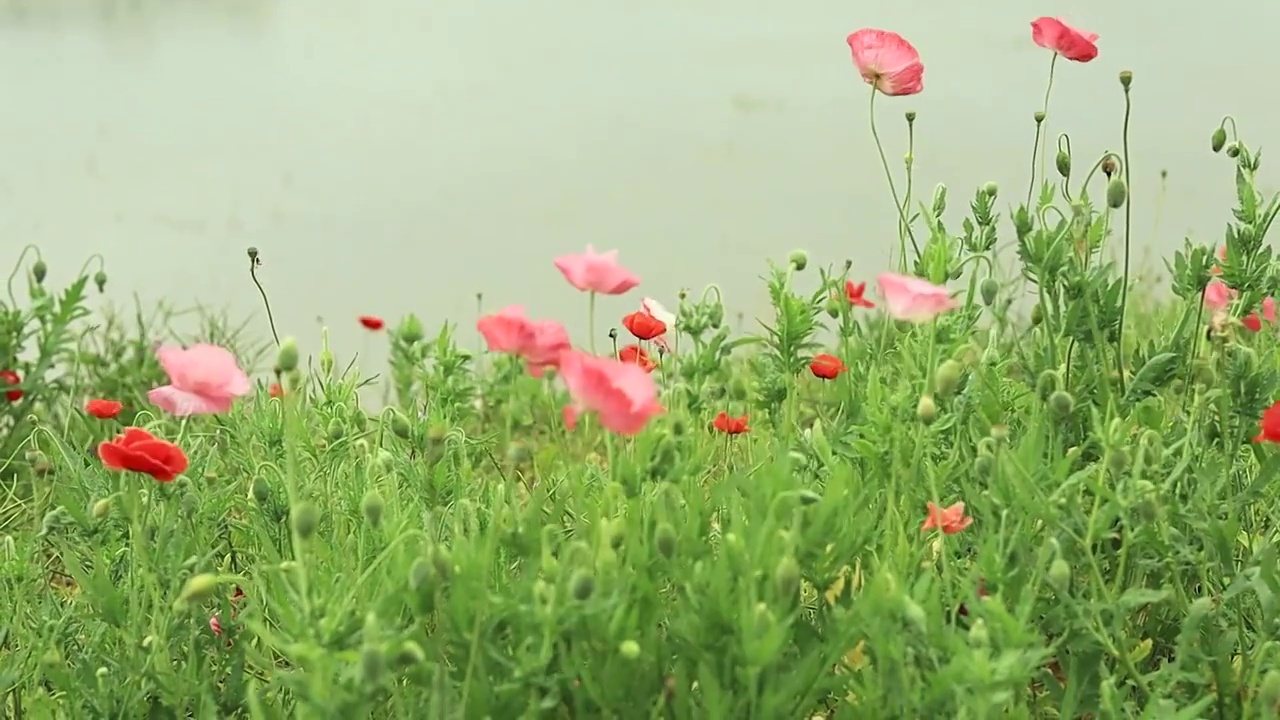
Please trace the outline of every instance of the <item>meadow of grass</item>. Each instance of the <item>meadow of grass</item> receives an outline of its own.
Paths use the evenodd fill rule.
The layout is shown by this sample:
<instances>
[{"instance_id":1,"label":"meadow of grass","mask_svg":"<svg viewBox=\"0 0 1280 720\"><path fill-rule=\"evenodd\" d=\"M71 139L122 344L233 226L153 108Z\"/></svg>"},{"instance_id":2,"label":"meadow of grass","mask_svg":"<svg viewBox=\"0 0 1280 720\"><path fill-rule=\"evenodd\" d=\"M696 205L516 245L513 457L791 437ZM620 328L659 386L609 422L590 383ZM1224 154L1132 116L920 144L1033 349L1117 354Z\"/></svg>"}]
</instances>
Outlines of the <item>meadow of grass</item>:
<instances>
[{"instance_id":1,"label":"meadow of grass","mask_svg":"<svg viewBox=\"0 0 1280 720\"><path fill-rule=\"evenodd\" d=\"M16 718L527 718L1272 718L1280 705L1276 634L1280 360L1274 302L1280 270L1264 237L1280 205L1253 188L1260 161L1227 121L1210 139L1238 193L1224 240L1187 244L1166 262L1169 284L1155 296L1131 297L1127 145L1084 162L1060 135L1051 175L1031 177L1025 204L989 184L976 190L954 230L945 187L920 204L886 166L899 219L899 272L879 273L794 252L764 275L775 313L757 328L730 329L718 289L637 303L627 318L597 318L576 348L558 322L531 320L512 307L473 321L492 353L469 353L472 320L429 333L417 318L359 320L389 346L390 370L376 380L336 365L332 347L304 359L288 336L254 344L244 328L208 314L195 337L169 334L172 313L93 311L89 296L108 281L99 258L59 288L34 247L19 257L0 315L0 716ZM849 44L874 97L919 93L918 72L900 37L863 33ZM594 311L596 293L633 293L637 281L612 255L562 255L554 264ZM1086 63L1097 55L1093 37L1040 20L1033 37L1059 57ZM385 408L361 407L359 391L375 381L386 394ZM1119 76L1128 109L1132 75ZM1036 113L1037 153L1046 126Z\"/></svg>"}]
</instances>

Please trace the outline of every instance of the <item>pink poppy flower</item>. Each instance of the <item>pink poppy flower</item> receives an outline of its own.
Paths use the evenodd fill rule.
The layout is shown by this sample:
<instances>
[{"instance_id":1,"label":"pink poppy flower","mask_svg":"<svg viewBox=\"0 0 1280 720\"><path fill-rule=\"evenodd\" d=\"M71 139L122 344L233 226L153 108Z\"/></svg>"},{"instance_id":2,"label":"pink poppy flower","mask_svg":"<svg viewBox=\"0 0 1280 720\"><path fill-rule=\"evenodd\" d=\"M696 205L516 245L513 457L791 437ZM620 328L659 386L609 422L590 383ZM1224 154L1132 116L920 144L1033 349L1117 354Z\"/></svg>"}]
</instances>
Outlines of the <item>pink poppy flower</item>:
<instances>
[{"instance_id":1,"label":"pink poppy flower","mask_svg":"<svg viewBox=\"0 0 1280 720\"><path fill-rule=\"evenodd\" d=\"M924 66L917 51L911 43L896 33L868 28L859 30L847 36L847 42L852 54L853 61L864 81L883 94L891 96L904 96L920 93L923 89Z\"/></svg>"},{"instance_id":2,"label":"pink poppy flower","mask_svg":"<svg viewBox=\"0 0 1280 720\"><path fill-rule=\"evenodd\" d=\"M658 401L656 384L649 373L637 365L623 362L614 358L602 358L578 351L570 350L562 355L560 370L572 399L572 405L565 410L564 417L567 426L574 426L579 415L593 411L604 428L620 435L634 435L639 433L651 418L665 411Z\"/></svg>"},{"instance_id":3,"label":"pink poppy flower","mask_svg":"<svg viewBox=\"0 0 1280 720\"><path fill-rule=\"evenodd\" d=\"M225 413L229 411L235 398L248 394L252 388L249 378L239 367L235 356L224 348L209 344L197 344L185 349L171 346L160 347L157 351L159 362L169 377L171 384L155 388L148 392L148 400L165 411L176 416Z\"/></svg>"},{"instance_id":4,"label":"pink poppy flower","mask_svg":"<svg viewBox=\"0 0 1280 720\"><path fill-rule=\"evenodd\" d=\"M945 312L958 307L957 301L951 297L947 289L918 278L883 272L877 279L878 286L885 299L886 309L893 319L915 323L924 323Z\"/></svg>"},{"instance_id":5,"label":"pink poppy flower","mask_svg":"<svg viewBox=\"0 0 1280 720\"><path fill-rule=\"evenodd\" d=\"M1096 42L1099 36L1094 33L1083 32L1068 25L1059 19L1050 17L1041 17L1031 22L1033 43L1061 55L1069 60L1077 62L1088 62L1096 58L1098 54Z\"/></svg>"},{"instance_id":6,"label":"pink poppy flower","mask_svg":"<svg viewBox=\"0 0 1280 720\"><path fill-rule=\"evenodd\" d=\"M592 245L588 245L584 253L567 255L556 258L553 262L569 283L580 291L611 295L621 295L636 287L640 281L638 277L619 265L617 261L617 249L597 254Z\"/></svg>"},{"instance_id":7,"label":"pink poppy flower","mask_svg":"<svg viewBox=\"0 0 1280 720\"><path fill-rule=\"evenodd\" d=\"M676 327L677 318L676 314L669 311L663 305L653 298L645 297L642 301L642 309L653 318L663 323L669 332L677 332ZM671 352L670 344L666 332L653 339L653 342L665 352Z\"/></svg>"},{"instance_id":8,"label":"pink poppy flower","mask_svg":"<svg viewBox=\"0 0 1280 720\"><path fill-rule=\"evenodd\" d=\"M540 321L529 320L522 306L509 306L495 313L480 318L477 322L477 329L485 339L489 350L519 356L527 362L530 374L540 378L546 368L558 366L560 355L571 347L567 331L560 323L548 320Z\"/></svg>"},{"instance_id":9,"label":"pink poppy flower","mask_svg":"<svg viewBox=\"0 0 1280 720\"><path fill-rule=\"evenodd\" d=\"M1274 297L1267 297L1262 302L1262 316L1264 320L1273 324L1277 322L1277 303Z\"/></svg>"},{"instance_id":10,"label":"pink poppy flower","mask_svg":"<svg viewBox=\"0 0 1280 720\"><path fill-rule=\"evenodd\" d=\"M1209 309L1214 311L1223 310L1227 308L1236 293L1220 280L1214 278L1207 286L1204 292L1204 306Z\"/></svg>"}]
</instances>

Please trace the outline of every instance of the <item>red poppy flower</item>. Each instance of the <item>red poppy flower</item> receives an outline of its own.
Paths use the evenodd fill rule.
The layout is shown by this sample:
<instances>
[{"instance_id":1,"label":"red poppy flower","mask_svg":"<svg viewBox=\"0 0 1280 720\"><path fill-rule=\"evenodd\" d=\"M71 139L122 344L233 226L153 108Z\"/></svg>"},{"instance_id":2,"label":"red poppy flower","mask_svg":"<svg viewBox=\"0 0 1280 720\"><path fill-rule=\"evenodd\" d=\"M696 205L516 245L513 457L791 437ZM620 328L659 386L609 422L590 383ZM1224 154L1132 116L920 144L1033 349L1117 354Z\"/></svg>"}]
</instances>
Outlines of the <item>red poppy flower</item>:
<instances>
[{"instance_id":1,"label":"red poppy flower","mask_svg":"<svg viewBox=\"0 0 1280 720\"><path fill-rule=\"evenodd\" d=\"M1256 443L1263 442L1280 443L1280 401L1278 401L1265 411L1260 420L1260 431L1252 440Z\"/></svg>"},{"instance_id":2,"label":"red poppy flower","mask_svg":"<svg viewBox=\"0 0 1280 720\"><path fill-rule=\"evenodd\" d=\"M232 620L235 617L238 601L244 598L245 594L239 586L236 586L233 594L230 599ZM222 635L223 631L220 621L217 615L212 615L209 619L209 626L213 634L216 636ZM231 641L227 640L227 645L231 646Z\"/></svg>"},{"instance_id":3,"label":"red poppy flower","mask_svg":"<svg viewBox=\"0 0 1280 720\"><path fill-rule=\"evenodd\" d=\"M274 398L278 398L283 397L285 393L282 387L279 383L270 383L268 390L269 397Z\"/></svg>"},{"instance_id":4,"label":"red poppy flower","mask_svg":"<svg viewBox=\"0 0 1280 720\"><path fill-rule=\"evenodd\" d=\"M139 472L149 475L159 482L171 482L188 467L188 460L181 448L174 444L156 437L144 429L136 427L126 427L124 433L111 440L99 443L98 454L105 467L111 470Z\"/></svg>"},{"instance_id":5,"label":"red poppy flower","mask_svg":"<svg viewBox=\"0 0 1280 720\"><path fill-rule=\"evenodd\" d=\"M86 413L98 419L112 419L118 416L123 408L123 404L117 401L101 399L91 399L86 403L85 408Z\"/></svg>"},{"instance_id":6,"label":"red poppy flower","mask_svg":"<svg viewBox=\"0 0 1280 720\"><path fill-rule=\"evenodd\" d=\"M728 415L726 411L721 411L716 417L713 422L714 428L718 431L730 435L740 434L749 432L748 419L747 413L737 418Z\"/></svg>"},{"instance_id":7,"label":"red poppy flower","mask_svg":"<svg viewBox=\"0 0 1280 720\"><path fill-rule=\"evenodd\" d=\"M0 386L16 386L21 384L21 378L14 370L0 370ZM5 397L10 402L18 402L24 395L24 391L17 388L6 390Z\"/></svg>"},{"instance_id":8,"label":"red poppy flower","mask_svg":"<svg viewBox=\"0 0 1280 720\"><path fill-rule=\"evenodd\" d=\"M636 364L642 368L647 372L651 372L657 367L657 363L652 360L648 352L637 345L633 344L621 348L618 353L618 360L624 363Z\"/></svg>"},{"instance_id":9,"label":"red poppy flower","mask_svg":"<svg viewBox=\"0 0 1280 720\"><path fill-rule=\"evenodd\" d=\"M369 315L363 315L358 318L361 325L365 328L372 331L380 331L385 327L385 323L383 319L377 316Z\"/></svg>"},{"instance_id":10,"label":"red poppy flower","mask_svg":"<svg viewBox=\"0 0 1280 720\"><path fill-rule=\"evenodd\" d=\"M875 308L875 304L864 297L866 286L865 282L856 284L851 280L846 282L845 290L847 298L851 305L870 309Z\"/></svg>"},{"instance_id":11,"label":"red poppy flower","mask_svg":"<svg viewBox=\"0 0 1280 720\"><path fill-rule=\"evenodd\" d=\"M623 325L633 336L642 341L651 340L665 333L667 329L665 323L646 312L639 311L626 315L623 319Z\"/></svg>"},{"instance_id":12,"label":"red poppy flower","mask_svg":"<svg viewBox=\"0 0 1280 720\"><path fill-rule=\"evenodd\" d=\"M809 366L813 375L824 380L830 380L836 378L839 374L847 369L841 359L832 355L823 353L818 355L813 358Z\"/></svg>"},{"instance_id":13,"label":"red poppy flower","mask_svg":"<svg viewBox=\"0 0 1280 720\"><path fill-rule=\"evenodd\" d=\"M1241 322L1244 327L1252 332L1256 333L1260 331L1262 326L1261 319L1257 313L1250 313L1247 317L1242 318Z\"/></svg>"}]
</instances>

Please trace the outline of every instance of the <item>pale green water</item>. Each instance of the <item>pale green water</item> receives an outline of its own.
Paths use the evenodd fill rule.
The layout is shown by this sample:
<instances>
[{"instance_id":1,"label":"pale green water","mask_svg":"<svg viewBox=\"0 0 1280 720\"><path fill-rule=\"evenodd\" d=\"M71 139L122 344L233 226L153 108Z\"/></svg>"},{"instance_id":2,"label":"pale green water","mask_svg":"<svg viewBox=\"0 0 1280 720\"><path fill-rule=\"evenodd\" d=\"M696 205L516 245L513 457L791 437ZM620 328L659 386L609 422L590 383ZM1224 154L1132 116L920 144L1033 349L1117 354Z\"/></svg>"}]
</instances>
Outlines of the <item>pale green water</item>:
<instances>
[{"instance_id":1,"label":"pale green water","mask_svg":"<svg viewBox=\"0 0 1280 720\"><path fill-rule=\"evenodd\" d=\"M672 305L678 288L720 282L733 309L755 313L761 306L763 260L803 246L821 263L852 259L867 277L882 268L895 241L894 216L866 123L867 88L855 77L843 40L848 31L868 25L898 30L918 45L927 65L925 94L880 103L882 134L895 161L905 151L902 111L918 110L917 185L926 196L940 180L951 185L955 227L976 184L996 179L1008 201L1025 196L1033 112L1040 107L1050 55L1031 44L1028 23L1037 14L1061 11L1061 3L916 1L877 5L818 0L791 7L758 0L487 2L480 0L0 0L0 228L6 249L37 241L60 280L93 251L107 255L113 292L227 304L245 314L258 309L242 249L260 246L282 331L310 338L321 315L347 351L373 347L351 319L358 313L419 313L432 325L452 317L471 331L477 290L491 307L515 302L584 331L586 303L556 273L550 258L590 243L612 249L646 281L639 293L601 303L601 328L649 294ZM1053 129L1072 131L1078 166L1119 141L1122 100L1116 73L1134 70L1133 197L1138 239L1164 252L1191 233L1207 241L1220 236L1232 195L1228 163L1208 153L1208 136L1222 113L1235 113L1252 145L1280 141L1272 81L1280 67L1271 46L1280 6L1259 0L1182 5L1121 4L1081 0L1065 19L1101 34L1102 57L1086 66L1060 62L1051 111ZM1158 235L1154 231L1160 169L1170 174Z\"/></svg>"}]
</instances>

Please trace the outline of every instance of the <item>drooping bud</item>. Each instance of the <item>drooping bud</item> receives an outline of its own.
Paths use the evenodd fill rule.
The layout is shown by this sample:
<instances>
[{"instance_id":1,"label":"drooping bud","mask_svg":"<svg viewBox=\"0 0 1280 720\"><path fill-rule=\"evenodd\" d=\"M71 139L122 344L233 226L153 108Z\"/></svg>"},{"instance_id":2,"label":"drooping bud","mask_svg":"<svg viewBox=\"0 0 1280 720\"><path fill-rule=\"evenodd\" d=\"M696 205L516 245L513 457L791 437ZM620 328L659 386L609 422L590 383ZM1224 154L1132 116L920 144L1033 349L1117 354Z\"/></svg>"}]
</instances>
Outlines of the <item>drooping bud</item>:
<instances>
[{"instance_id":1,"label":"drooping bud","mask_svg":"<svg viewBox=\"0 0 1280 720\"><path fill-rule=\"evenodd\" d=\"M1118 475L1123 473L1129 468L1129 456L1127 451L1123 448L1116 448L1111 450L1107 457L1107 467L1114 473Z\"/></svg>"},{"instance_id":2,"label":"drooping bud","mask_svg":"<svg viewBox=\"0 0 1280 720\"><path fill-rule=\"evenodd\" d=\"M436 544L431 547L429 555L432 566L438 576L441 580L446 582L452 578L454 573L454 566L453 557L448 546L441 544Z\"/></svg>"},{"instance_id":3,"label":"drooping bud","mask_svg":"<svg viewBox=\"0 0 1280 720\"><path fill-rule=\"evenodd\" d=\"M788 261L792 268L797 272L802 271L806 268L809 260L807 252L803 250L798 249L792 251L788 257Z\"/></svg>"},{"instance_id":4,"label":"drooping bud","mask_svg":"<svg viewBox=\"0 0 1280 720\"><path fill-rule=\"evenodd\" d=\"M326 436L329 442L332 443L339 441L346 435L346 429L344 424L337 418L333 418L328 424L326 432Z\"/></svg>"},{"instance_id":5,"label":"drooping bud","mask_svg":"<svg viewBox=\"0 0 1280 720\"><path fill-rule=\"evenodd\" d=\"M94 520L100 520L107 516L111 509L111 498L107 497L96 501L92 506L91 511L91 515Z\"/></svg>"},{"instance_id":6,"label":"drooping bud","mask_svg":"<svg viewBox=\"0 0 1280 720\"><path fill-rule=\"evenodd\" d=\"M594 593L595 587L595 580L591 573L585 570L577 570L572 575L570 581L570 591L575 600L580 602L584 602L590 599Z\"/></svg>"},{"instance_id":7,"label":"drooping bud","mask_svg":"<svg viewBox=\"0 0 1280 720\"><path fill-rule=\"evenodd\" d=\"M1044 312L1042 305L1038 302L1031 309L1030 319L1033 326L1038 326L1043 322Z\"/></svg>"},{"instance_id":8,"label":"drooping bud","mask_svg":"<svg viewBox=\"0 0 1280 720\"><path fill-rule=\"evenodd\" d=\"M607 546L614 551L620 549L625 539L625 525L619 520L608 521L602 526L601 531L602 538Z\"/></svg>"},{"instance_id":9,"label":"drooping bud","mask_svg":"<svg viewBox=\"0 0 1280 720\"><path fill-rule=\"evenodd\" d=\"M985 306L989 307L993 305L997 297L999 290L999 283L995 278L988 276L981 283L979 288L982 301Z\"/></svg>"},{"instance_id":10,"label":"drooping bud","mask_svg":"<svg viewBox=\"0 0 1280 720\"><path fill-rule=\"evenodd\" d=\"M927 426L932 424L937 418L937 407L932 397L928 395L923 395L919 400L917 406L917 417L920 422Z\"/></svg>"},{"instance_id":11,"label":"drooping bud","mask_svg":"<svg viewBox=\"0 0 1280 720\"><path fill-rule=\"evenodd\" d=\"M361 510L364 516L365 520L371 527L376 528L380 526L385 510L385 502L381 495L375 490L370 490L364 497L361 504Z\"/></svg>"},{"instance_id":12,"label":"drooping bud","mask_svg":"<svg viewBox=\"0 0 1280 720\"><path fill-rule=\"evenodd\" d=\"M292 337L287 337L282 340L277 352L276 366L281 374L292 372L298 368L300 357L300 353L296 339Z\"/></svg>"},{"instance_id":13,"label":"drooping bud","mask_svg":"<svg viewBox=\"0 0 1280 720\"><path fill-rule=\"evenodd\" d=\"M38 259L32 266L32 276L36 284L42 284L47 276L48 268L47 264L42 259Z\"/></svg>"},{"instance_id":14,"label":"drooping bud","mask_svg":"<svg viewBox=\"0 0 1280 720\"><path fill-rule=\"evenodd\" d=\"M788 554L783 557L775 568L773 576L775 589L780 598L789 599L797 597L800 588L801 574L799 566L796 560L792 555Z\"/></svg>"},{"instance_id":15,"label":"drooping bud","mask_svg":"<svg viewBox=\"0 0 1280 720\"><path fill-rule=\"evenodd\" d=\"M259 475L254 477L251 483L251 496L257 503L262 504L266 503L270 496L270 488L266 479Z\"/></svg>"},{"instance_id":16,"label":"drooping bud","mask_svg":"<svg viewBox=\"0 0 1280 720\"><path fill-rule=\"evenodd\" d=\"M1071 159L1069 154L1063 150L1059 150L1055 157L1055 166L1060 176L1064 179L1069 179L1071 174Z\"/></svg>"},{"instance_id":17,"label":"drooping bud","mask_svg":"<svg viewBox=\"0 0 1280 720\"><path fill-rule=\"evenodd\" d=\"M974 472L977 477L984 479L990 477L996 466L996 459L992 454L981 453L976 455L974 462Z\"/></svg>"},{"instance_id":18,"label":"drooping bud","mask_svg":"<svg viewBox=\"0 0 1280 720\"><path fill-rule=\"evenodd\" d=\"M406 640L400 644L392 658L393 665L398 669L404 669L418 665L426 661L426 654L422 647L416 642L412 640Z\"/></svg>"},{"instance_id":19,"label":"drooping bud","mask_svg":"<svg viewBox=\"0 0 1280 720\"><path fill-rule=\"evenodd\" d=\"M1226 155L1230 158L1237 158L1240 153L1240 148L1239 144L1235 142L1231 142L1226 147Z\"/></svg>"},{"instance_id":20,"label":"drooping bud","mask_svg":"<svg viewBox=\"0 0 1280 720\"><path fill-rule=\"evenodd\" d=\"M1215 153L1219 153L1225 145L1227 140L1227 133L1224 127L1220 126L1212 133L1211 140L1211 150Z\"/></svg>"},{"instance_id":21,"label":"drooping bud","mask_svg":"<svg viewBox=\"0 0 1280 720\"><path fill-rule=\"evenodd\" d=\"M960 382L962 369L960 363L953 359L948 359L937 367L934 374L934 388L937 396L945 398L953 394L958 387Z\"/></svg>"},{"instance_id":22,"label":"drooping bud","mask_svg":"<svg viewBox=\"0 0 1280 720\"><path fill-rule=\"evenodd\" d=\"M291 518L294 531L302 541L309 540L315 533L319 523L320 515L318 508L311 501L302 501L292 509Z\"/></svg>"},{"instance_id":23,"label":"drooping bud","mask_svg":"<svg viewBox=\"0 0 1280 720\"><path fill-rule=\"evenodd\" d=\"M1053 560L1048 570L1047 578L1052 587L1060 593L1066 592L1070 582L1072 572L1069 564L1060 557Z\"/></svg>"},{"instance_id":24,"label":"drooping bud","mask_svg":"<svg viewBox=\"0 0 1280 720\"><path fill-rule=\"evenodd\" d=\"M901 606L902 617L908 626L922 634L927 633L928 629L928 619L924 610L910 597L903 596Z\"/></svg>"},{"instance_id":25,"label":"drooping bud","mask_svg":"<svg viewBox=\"0 0 1280 720\"><path fill-rule=\"evenodd\" d=\"M1261 681L1258 692L1258 696L1261 706L1270 710L1274 711L1280 707L1280 670L1272 669L1266 672Z\"/></svg>"},{"instance_id":26,"label":"drooping bud","mask_svg":"<svg viewBox=\"0 0 1280 720\"><path fill-rule=\"evenodd\" d=\"M362 648L360 657L361 677L364 683L371 685L377 683L382 678L386 665L385 655L381 647L373 644L367 644Z\"/></svg>"},{"instance_id":27,"label":"drooping bud","mask_svg":"<svg viewBox=\"0 0 1280 720\"><path fill-rule=\"evenodd\" d=\"M665 522L659 524L655 530L654 539L655 545L659 553L665 558L670 558L676 553L677 539L676 532L673 526Z\"/></svg>"},{"instance_id":28,"label":"drooping bud","mask_svg":"<svg viewBox=\"0 0 1280 720\"><path fill-rule=\"evenodd\" d=\"M393 433L399 438L403 440L407 440L411 438L412 432L412 428L407 418L403 413L393 408L388 411L389 417L389 426Z\"/></svg>"},{"instance_id":29,"label":"drooping bud","mask_svg":"<svg viewBox=\"0 0 1280 720\"><path fill-rule=\"evenodd\" d=\"M1062 390L1058 390L1051 394L1048 401L1049 408L1057 418L1062 419L1068 418L1074 410L1074 406L1075 400L1071 394Z\"/></svg>"},{"instance_id":30,"label":"drooping bud","mask_svg":"<svg viewBox=\"0 0 1280 720\"><path fill-rule=\"evenodd\" d=\"M107 275L104 270L99 270L94 274L93 281L99 293L105 292L105 286L107 282Z\"/></svg>"},{"instance_id":31,"label":"drooping bud","mask_svg":"<svg viewBox=\"0 0 1280 720\"><path fill-rule=\"evenodd\" d=\"M1037 379L1036 388L1037 395L1043 400L1047 401L1049 397L1061 387L1061 377L1055 370L1046 370L1041 373Z\"/></svg>"},{"instance_id":32,"label":"drooping bud","mask_svg":"<svg viewBox=\"0 0 1280 720\"><path fill-rule=\"evenodd\" d=\"M1112 179L1108 184L1106 192L1107 206L1113 209L1118 209L1124 205L1127 199L1127 187L1122 179L1117 176Z\"/></svg>"},{"instance_id":33,"label":"drooping bud","mask_svg":"<svg viewBox=\"0 0 1280 720\"><path fill-rule=\"evenodd\" d=\"M824 305L824 309L828 316L834 319L839 317L842 305L836 297L829 297Z\"/></svg>"},{"instance_id":34,"label":"drooping bud","mask_svg":"<svg viewBox=\"0 0 1280 720\"><path fill-rule=\"evenodd\" d=\"M213 595L219 586L218 577L210 573L201 573L188 579L180 593L179 600L185 603L200 603Z\"/></svg>"}]
</instances>

